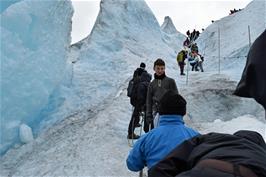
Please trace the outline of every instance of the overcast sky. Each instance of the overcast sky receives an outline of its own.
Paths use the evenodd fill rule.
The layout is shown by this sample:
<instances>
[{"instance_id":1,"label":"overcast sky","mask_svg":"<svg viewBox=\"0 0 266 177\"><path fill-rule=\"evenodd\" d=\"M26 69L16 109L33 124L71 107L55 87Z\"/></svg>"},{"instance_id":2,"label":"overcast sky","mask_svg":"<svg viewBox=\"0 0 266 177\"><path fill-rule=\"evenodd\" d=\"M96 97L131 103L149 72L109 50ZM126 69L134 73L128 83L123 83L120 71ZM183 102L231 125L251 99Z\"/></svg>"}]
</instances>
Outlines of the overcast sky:
<instances>
[{"instance_id":1,"label":"overcast sky","mask_svg":"<svg viewBox=\"0 0 266 177\"><path fill-rule=\"evenodd\" d=\"M212 20L217 20L229 14L230 10L236 8L236 9L243 8L252 0L145 0L153 12L157 19L160 25L163 23L165 16L170 16L177 30L185 34L187 30L192 30L195 28L200 31L202 28L206 28L209 24L210 25ZM74 11L72 27L72 43L78 42L89 35L97 17L99 9L100 0L72 0Z\"/></svg>"}]
</instances>

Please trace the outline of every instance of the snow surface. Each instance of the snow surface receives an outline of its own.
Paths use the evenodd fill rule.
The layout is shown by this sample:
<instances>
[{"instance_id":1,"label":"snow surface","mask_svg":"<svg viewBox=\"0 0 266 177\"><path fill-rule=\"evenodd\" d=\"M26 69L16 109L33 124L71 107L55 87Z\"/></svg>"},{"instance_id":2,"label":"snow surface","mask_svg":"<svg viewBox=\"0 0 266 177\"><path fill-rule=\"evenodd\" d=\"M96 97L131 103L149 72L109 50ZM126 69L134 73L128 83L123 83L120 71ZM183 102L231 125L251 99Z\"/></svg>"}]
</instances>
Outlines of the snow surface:
<instances>
[{"instance_id":1,"label":"snow surface","mask_svg":"<svg viewBox=\"0 0 266 177\"><path fill-rule=\"evenodd\" d=\"M130 149L126 138L128 125L132 111L126 92L127 81L131 78L134 70L142 61L146 62L147 69L151 74L154 60L159 57L166 60L166 74L175 79L179 90L188 102L188 113L185 117L186 123L202 133L212 132L232 133L237 130L245 129L258 131L266 139L264 112L263 108L252 99L241 98L232 95L242 72L245 63L244 59L240 60L233 58L228 58L229 62L236 63L228 68L222 67L220 75L211 64L211 59L208 55L217 56L217 39L208 34L216 34L217 28L210 26L199 38L199 45L208 47L201 49L206 55L204 66L205 72L189 72L185 77L179 75L179 68L176 62L176 51L164 40L164 33L161 29L156 19L144 1L124 0L119 2L110 0L101 2L100 11L92 32L87 38L72 46L66 66L67 75L58 92L53 92L56 98L63 98L62 104L57 105L57 99L49 105L54 109L41 123L45 128L34 141L23 145L17 145L1 157L0 176L138 176L138 174L131 172L127 169L125 161ZM221 26L228 26L222 30L231 31L224 34L220 42L237 41L239 37L239 31L244 30L247 20L251 25L256 18L255 12L259 17L264 17L263 4L253 1L241 13L223 18L219 22ZM247 55L247 49L243 50L248 43L233 42L223 46L222 56L231 56L234 51L238 55ZM252 31L253 40L265 29L265 25L257 25ZM247 18L246 13L252 17ZM234 25L233 21L239 25Z\"/></svg>"}]
</instances>

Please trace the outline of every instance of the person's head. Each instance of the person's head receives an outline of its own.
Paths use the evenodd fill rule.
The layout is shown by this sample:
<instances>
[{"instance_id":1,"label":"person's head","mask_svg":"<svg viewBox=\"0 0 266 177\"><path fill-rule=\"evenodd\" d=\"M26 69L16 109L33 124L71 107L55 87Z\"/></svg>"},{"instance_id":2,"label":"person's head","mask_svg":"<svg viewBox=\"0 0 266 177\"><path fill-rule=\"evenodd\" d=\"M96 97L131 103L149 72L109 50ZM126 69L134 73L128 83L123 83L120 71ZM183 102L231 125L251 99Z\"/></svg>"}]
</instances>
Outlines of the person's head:
<instances>
[{"instance_id":1,"label":"person's head","mask_svg":"<svg viewBox=\"0 0 266 177\"><path fill-rule=\"evenodd\" d=\"M154 70L157 76L160 76L164 74L165 72L165 63L162 59L158 58L154 63Z\"/></svg>"},{"instance_id":2,"label":"person's head","mask_svg":"<svg viewBox=\"0 0 266 177\"><path fill-rule=\"evenodd\" d=\"M146 65L146 64L142 62L140 65L140 68L145 69Z\"/></svg>"},{"instance_id":3,"label":"person's head","mask_svg":"<svg viewBox=\"0 0 266 177\"><path fill-rule=\"evenodd\" d=\"M188 52L185 48L183 51L182 49L183 54L188 54Z\"/></svg>"},{"instance_id":4,"label":"person's head","mask_svg":"<svg viewBox=\"0 0 266 177\"><path fill-rule=\"evenodd\" d=\"M162 115L179 115L184 116L186 113L186 104L187 104L185 99L177 92L179 91L173 90L169 90L164 93L159 102L159 114Z\"/></svg>"}]
</instances>

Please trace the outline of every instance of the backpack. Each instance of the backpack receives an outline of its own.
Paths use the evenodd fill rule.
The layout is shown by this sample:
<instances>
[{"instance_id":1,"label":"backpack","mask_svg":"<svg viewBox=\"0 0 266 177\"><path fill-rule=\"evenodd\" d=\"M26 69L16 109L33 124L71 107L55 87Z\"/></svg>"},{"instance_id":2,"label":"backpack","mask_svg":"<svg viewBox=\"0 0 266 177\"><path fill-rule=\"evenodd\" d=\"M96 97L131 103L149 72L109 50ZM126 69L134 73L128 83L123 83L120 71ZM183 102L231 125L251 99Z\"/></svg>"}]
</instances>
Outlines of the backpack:
<instances>
[{"instance_id":1,"label":"backpack","mask_svg":"<svg viewBox=\"0 0 266 177\"><path fill-rule=\"evenodd\" d=\"M138 101L137 99L138 97L138 88L140 81L140 76L136 75L133 79L133 84L131 93L130 100L131 105L136 106Z\"/></svg>"},{"instance_id":2,"label":"backpack","mask_svg":"<svg viewBox=\"0 0 266 177\"><path fill-rule=\"evenodd\" d=\"M184 54L185 52L183 50L179 52L177 56L177 62L184 62L184 57L187 57L183 55L186 55Z\"/></svg>"},{"instance_id":3,"label":"backpack","mask_svg":"<svg viewBox=\"0 0 266 177\"><path fill-rule=\"evenodd\" d=\"M176 58L177 62L184 62L187 57L187 53L183 50L179 52Z\"/></svg>"},{"instance_id":4,"label":"backpack","mask_svg":"<svg viewBox=\"0 0 266 177\"><path fill-rule=\"evenodd\" d=\"M130 97L132 96L132 94L134 82L133 77L128 83L127 92L127 96Z\"/></svg>"},{"instance_id":5,"label":"backpack","mask_svg":"<svg viewBox=\"0 0 266 177\"><path fill-rule=\"evenodd\" d=\"M134 72L133 77L129 82L128 84L127 91L127 96L131 98L132 96L133 91L134 83L135 82L139 80L140 80L140 78L139 74L140 70L138 69L137 68Z\"/></svg>"}]
</instances>

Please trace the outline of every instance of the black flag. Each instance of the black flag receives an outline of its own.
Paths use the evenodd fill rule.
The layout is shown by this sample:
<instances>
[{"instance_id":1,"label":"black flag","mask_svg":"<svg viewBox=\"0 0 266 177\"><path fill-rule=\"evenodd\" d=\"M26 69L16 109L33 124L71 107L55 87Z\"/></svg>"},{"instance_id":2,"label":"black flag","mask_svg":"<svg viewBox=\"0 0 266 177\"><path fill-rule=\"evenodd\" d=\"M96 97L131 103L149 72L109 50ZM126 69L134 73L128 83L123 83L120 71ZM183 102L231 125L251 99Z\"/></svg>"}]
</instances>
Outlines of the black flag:
<instances>
[{"instance_id":1,"label":"black flag","mask_svg":"<svg viewBox=\"0 0 266 177\"><path fill-rule=\"evenodd\" d=\"M255 41L251 47L248 54L246 65L242 74L242 78L238 84L234 94L238 96L243 97L253 98L264 107L265 111L266 109L266 29Z\"/></svg>"}]
</instances>

